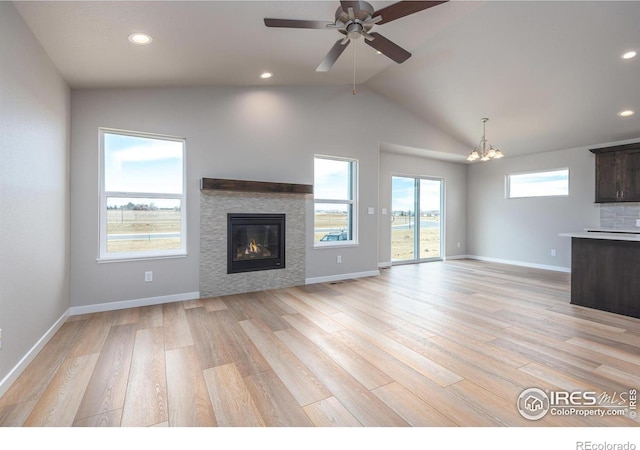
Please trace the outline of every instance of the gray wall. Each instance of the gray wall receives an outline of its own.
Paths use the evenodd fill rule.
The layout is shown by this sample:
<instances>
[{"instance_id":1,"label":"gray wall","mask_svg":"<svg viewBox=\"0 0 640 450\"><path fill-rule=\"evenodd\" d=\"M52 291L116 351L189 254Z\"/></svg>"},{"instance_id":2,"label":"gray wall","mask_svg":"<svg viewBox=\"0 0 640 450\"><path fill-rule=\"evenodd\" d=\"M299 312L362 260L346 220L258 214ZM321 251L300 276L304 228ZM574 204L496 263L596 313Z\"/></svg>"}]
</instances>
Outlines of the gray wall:
<instances>
[{"instance_id":1,"label":"gray wall","mask_svg":"<svg viewBox=\"0 0 640 450\"><path fill-rule=\"evenodd\" d=\"M43 50L10 2L0 2L0 326L3 336L0 352L0 380L1 382L46 332L62 317L69 307L69 141L70 97L69 90ZM0 383L0 396L4 387Z\"/></svg>"},{"instance_id":2,"label":"gray wall","mask_svg":"<svg viewBox=\"0 0 640 450\"><path fill-rule=\"evenodd\" d=\"M568 269L570 265L570 238L560 237L558 233L580 231L587 227L598 227L600 218L599 207L594 203L595 181L595 159L593 154L585 147L517 157L507 157L501 160L484 163L478 163L468 166L467 190L468 206L468 255L497 260ZM570 168L569 197L527 198L507 199L505 195L505 178L507 174L551 169ZM556 250L556 257L551 256L551 248Z\"/></svg>"},{"instance_id":3,"label":"gray wall","mask_svg":"<svg viewBox=\"0 0 640 450\"><path fill-rule=\"evenodd\" d=\"M467 225L467 205L466 201L467 191L466 175L467 169L465 164L380 151L379 203L380 209L385 208L391 212L391 175L423 176L441 178L445 181L445 197L444 214L445 236L444 257L450 257L466 255ZM379 262L385 265L391 262L391 242L390 215L380 215L379 238ZM460 249L456 246L460 241Z\"/></svg>"},{"instance_id":4,"label":"gray wall","mask_svg":"<svg viewBox=\"0 0 640 450\"><path fill-rule=\"evenodd\" d=\"M321 154L355 158L359 160L360 179L359 202L360 246L338 249L313 249L311 232L306 235L306 279L314 279L376 271L378 260L378 215L367 215L367 207L378 207L378 168L379 142L443 151L461 151L462 146L386 99L362 87L355 97L348 86L332 87L181 88L145 89L83 90L72 92L72 191L71 300L74 307L197 292L199 267L199 179L206 177L313 184L313 154ZM98 232L98 127L108 127L186 137L187 157L188 256L184 258L97 264ZM307 209L307 230L313 229L313 205ZM143 275L146 270L154 270L154 282L145 283ZM342 265L336 262L336 255L342 255Z\"/></svg>"}]
</instances>

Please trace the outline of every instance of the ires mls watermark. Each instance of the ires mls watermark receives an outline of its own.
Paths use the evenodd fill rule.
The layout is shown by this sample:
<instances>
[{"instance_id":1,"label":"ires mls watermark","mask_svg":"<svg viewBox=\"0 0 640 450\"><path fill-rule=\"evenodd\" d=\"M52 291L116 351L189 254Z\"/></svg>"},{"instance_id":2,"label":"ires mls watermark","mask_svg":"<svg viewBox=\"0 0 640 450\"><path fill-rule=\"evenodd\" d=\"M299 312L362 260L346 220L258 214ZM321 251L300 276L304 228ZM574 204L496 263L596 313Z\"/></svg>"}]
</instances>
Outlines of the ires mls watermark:
<instances>
[{"instance_id":1,"label":"ires mls watermark","mask_svg":"<svg viewBox=\"0 0 640 450\"><path fill-rule=\"evenodd\" d=\"M625 416L635 420L637 416L637 389L631 389L627 391L610 393L606 392L598 393L594 391L546 391L536 388L527 388L517 398L517 409L522 416L529 420L540 420L548 414L556 416L596 416L600 417L609 416Z\"/></svg>"}]
</instances>

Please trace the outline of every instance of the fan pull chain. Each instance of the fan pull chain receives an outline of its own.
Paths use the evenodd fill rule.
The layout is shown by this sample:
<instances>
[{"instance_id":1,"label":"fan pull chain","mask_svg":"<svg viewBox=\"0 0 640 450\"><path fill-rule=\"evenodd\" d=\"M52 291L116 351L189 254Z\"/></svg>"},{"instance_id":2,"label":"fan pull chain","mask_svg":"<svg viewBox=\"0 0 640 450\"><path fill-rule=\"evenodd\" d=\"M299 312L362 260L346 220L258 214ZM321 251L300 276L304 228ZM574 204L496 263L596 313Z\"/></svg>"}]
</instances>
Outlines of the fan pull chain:
<instances>
[{"instance_id":1,"label":"fan pull chain","mask_svg":"<svg viewBox=\"0 0 640 450\"><path fill-rule=\"evenodd\" d=\"M354 42L353 49L353 87L352 94L356 96L356 52L357 42Z\"/></svg>"}]
</instances>

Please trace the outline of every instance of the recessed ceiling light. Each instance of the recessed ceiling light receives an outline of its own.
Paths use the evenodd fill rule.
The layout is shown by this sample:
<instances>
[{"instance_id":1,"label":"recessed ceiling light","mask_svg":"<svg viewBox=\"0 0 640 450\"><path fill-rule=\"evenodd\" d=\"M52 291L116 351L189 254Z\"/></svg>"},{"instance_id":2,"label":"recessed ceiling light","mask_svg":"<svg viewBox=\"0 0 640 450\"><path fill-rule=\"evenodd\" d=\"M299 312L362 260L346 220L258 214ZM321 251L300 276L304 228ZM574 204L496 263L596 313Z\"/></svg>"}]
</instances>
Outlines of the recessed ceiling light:
<instances>
[{"instance_id":1,"label":"recessed ceiling light","mask_svg":"<svg viewBox=\"0 0 640 450\"><path fill-rule=\"evenodd\" d=\"M625 110L618 113L618 115L622 117L626 117L634 115L634 111L632 110Z\"/></svg>"},{"instance_id":2,"label":"recessed ceiling light","mask_svg":"<svg viewBox=\"0 0 640 450\"><path fill-rule=\"evenodd\" d=\"M271 78L273 74L269 72L265 72L260 75L260 78L265 79Z\"/></svg>"},{"instance_id":3,"label":"recessed ceiling light","mask_svg":"<svg viewBox=\"0 0 640 450\"><path fill-rule=\"evenodd\" d=\"M132 43L138 45L146 45L150 43L151 43L152 39L149 35L142 33L134 33L130 35L129 34L128 40Z\"/></svg>"},{"instance_id":4,"label":"recessed ceiling light","mask_svg":"<svg viewBox=\"0 0 640 450\"><path fill-rule=\"evenodd\" d=\"M632 50L633 51L628 51L623 54L622 57L624 59L629 59L634 58L637 54L637 52Z\"/></svg>"}]
</instances>

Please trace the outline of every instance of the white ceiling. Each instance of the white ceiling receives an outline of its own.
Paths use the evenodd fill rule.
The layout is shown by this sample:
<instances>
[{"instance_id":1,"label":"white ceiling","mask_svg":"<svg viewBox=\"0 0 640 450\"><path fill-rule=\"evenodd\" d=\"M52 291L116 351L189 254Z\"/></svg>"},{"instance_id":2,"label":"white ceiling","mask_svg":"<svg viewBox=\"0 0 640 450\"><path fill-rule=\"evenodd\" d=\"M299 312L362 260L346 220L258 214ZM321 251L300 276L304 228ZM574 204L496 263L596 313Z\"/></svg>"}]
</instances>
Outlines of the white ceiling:
<instances>
[{"instance_id":1,"label":"white ceiling","mask_svg":"<svg viewBox=\"0 0 640 450\"><path fill-rule=\"evenodd\" d=\"M139 1L13 2L71 88L213 85L239 86L258 85L345 85L345 95L350 95L355 70L356 81L400 104L470 147L477 143L482 133L481 117L488 117L487 138L508 156L555 150L615 141L640 138L640 56L628 61L621 58L623 51L640 48L640 1L512 1L452 1L373 28L414 55L400 66L358 40L347 49L329 72L319 73L314 70L340 35L334 30L266 28L263 22L264 17L332 21L339 1ZM153 43L147 47L132 46L126 36L139 30L153 36ZM623 109L635 109L636 115L622 119L616 114ZM273 78L263 81L257 76L264 71L274 72ZM395 2L371 2L376 10Z\"/></svg>"}]
</instances>

